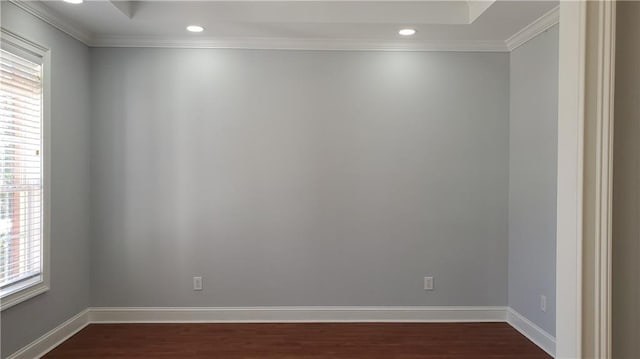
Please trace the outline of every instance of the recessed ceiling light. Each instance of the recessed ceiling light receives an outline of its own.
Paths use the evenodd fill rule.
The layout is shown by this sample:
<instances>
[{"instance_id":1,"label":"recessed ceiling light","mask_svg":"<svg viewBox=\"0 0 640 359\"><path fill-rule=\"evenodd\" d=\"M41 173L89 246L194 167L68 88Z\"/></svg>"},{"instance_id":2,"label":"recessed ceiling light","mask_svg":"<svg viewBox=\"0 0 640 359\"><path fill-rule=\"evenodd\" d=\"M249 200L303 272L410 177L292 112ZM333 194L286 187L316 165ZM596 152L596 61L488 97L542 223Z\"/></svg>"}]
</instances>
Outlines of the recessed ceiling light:
<instances>
[{"instance_id":1,"label":"recessed ceiling light","mask_svg":"<svg viewBox=\"0 0 640 359\"><path fill-rule=\"evenodd\" d=\"M200 32L204 31L204 28L202 26L194 25L190 25L189 27L188 25L186 29L191 32Z\"/></svg>"},{"instance_id":2,"label":"recessed ceiling light","mask_svg":"<svg viewBox=\"0 0 640 359\"><path fill-rule=\"evenodd\" d=\"M69 3L74 4L79 4L83 3L83 0L65 0L63 1Z\"/></svg>"},{"instance_id":3,"label":"recessed ceiling light","mask_svg":"<svg viewBox=\"0 0 640 359\"><path fill-rule=\"evenodd\" d=\"M417 30L408 28L406 29L402 29L398 31L399 35L406 36L411 36L415 34Z\"/></svg>"}]
</instances>

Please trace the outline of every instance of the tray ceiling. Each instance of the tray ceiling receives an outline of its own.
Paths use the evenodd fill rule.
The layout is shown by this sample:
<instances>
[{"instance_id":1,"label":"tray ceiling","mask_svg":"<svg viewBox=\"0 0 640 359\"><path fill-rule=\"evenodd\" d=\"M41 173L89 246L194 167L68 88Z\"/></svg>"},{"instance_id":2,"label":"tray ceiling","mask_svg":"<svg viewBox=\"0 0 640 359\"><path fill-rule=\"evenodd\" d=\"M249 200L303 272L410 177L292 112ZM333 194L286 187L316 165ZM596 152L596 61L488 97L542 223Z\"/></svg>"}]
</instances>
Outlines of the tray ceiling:
<instances>
[{"instance_id":1,"label":"tray ceiling","mask_svg":"<svg viewBox=\"0 0 640 359\"><path fill-rule=\"evenodd\" d=\"M557 1L287 1L127 1L85 0L83 4L73 5L60 0L53 1L11 1L15 4L33 13L91 46L219 47L242 48L325 49L362 49L480 51L509 51L515 36L537 22L536 31L542 31L557 21ZM206 31L196 34L185 31L186 25L202 25ZM413 37L403 37L398 34L400 28L412 28L418 31Z\"/></svg>"}]
</instances>

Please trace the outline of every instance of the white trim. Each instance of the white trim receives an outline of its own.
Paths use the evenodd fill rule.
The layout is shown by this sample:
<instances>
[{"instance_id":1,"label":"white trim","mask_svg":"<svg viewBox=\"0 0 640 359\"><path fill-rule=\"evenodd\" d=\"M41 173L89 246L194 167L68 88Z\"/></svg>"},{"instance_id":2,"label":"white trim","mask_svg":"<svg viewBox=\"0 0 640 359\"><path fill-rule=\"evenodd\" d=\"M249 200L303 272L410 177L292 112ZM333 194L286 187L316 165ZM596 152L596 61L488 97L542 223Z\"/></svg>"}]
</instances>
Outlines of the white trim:
<instances>
[{"instance_id":1,"label":"white trim","mask_svg":"<svg viewBox=\"0 0 640 359\"><path fill-rule=\"evenodd\" d=\"M43 181L42 214L42 266L39 280L0 299L0 312L31 298L44 293L50 289L50 220L51 216L50 205L50 198L51 168L50 164L51 152L51 58L50 49L3 28L0 28L0 36L1 42L40 59L42 67L42 84L43 88L42 117L42 177Z\"/></svg>"},{"instance_id":2,"label":"white trim","mask_svg":"<svg viewBox=\"0 0 640 359\"><path fill-rule=\"evenodd\" d=\"M36 1L8 0L11 3L90 47L127 47L186 48L251 49L288 50L322 50L389 51L432 51L455 52L509 52L557 23L559 16L557 7L553 9L506 40L478 41L437 41L425 42L368 40L358 39L306 39L284 38L239 38L235 39L205 38L196 39L134 36L97 36L77 23L69 20Z\"/></svg>"},{"instance_id":3,"label":"white trim","mask_svg":"<svg viewBox=\"0 0 640 359\"><path fill-rule=\"evenodd\" d=\"M506 319L507 323L517 330L526 337L550 355L555 357L555 350L556 342L553 336L535 324L513 309L511 307L507 308Z\"/></svg>"},{"instance_id":4,"label":"white trim","mask_svg":"<svg viewBox=\"0 0 640 359\"><path fill-rule=\"evenodd\" d=\"M560 7L556 6L536 20L519 31L515 34L508 38L505 42L508 51L512 51L560 22Z\"/></svg>"},{"instance_id":5,"label":"white trim","mask_svg":"<svg viewBox=\"0 0 640 359\"><path fill-rule=\"evenodd\" d=\"M144 307L142 308L91 308L90 320L94 323L190 323L194 322L217 323L238 323L299 322L505 322L505 307L228 307L194 308L168 307L160 308Z\"/></svg>"},{"instance_id":6,"label":"white trim","mask_svg":"<svg viewBox=\"0 0 640 359\"><path fill-rule=\"evenodd\" d=\"M553 337L510 308L499 306L484 306L422 307L415 307L203 307L144 307L88 308L8 357L7 359L35 359L40 358L89 324L110 323L285 323L308 322L440 322L446 323L465 322L506 322L522 333L535 344L551 354L555 341Z\"/></svg>"},{"instance_id":7,"label":"white trim","mask_svg":"<svg viewBox=\"0 0 640 359\"><path fill-rule=\"evenodd\" d=\"M602 358L611 358L611 261L612 247L611 218L612 206L613 150L615 55L616 2L589 2L587 9L587 56L586 95L587 99L585 157L585 213L583 282L583 356Z\"/></svg>"},{"instance_id":8,"label":"white trim","mask_svg":"<svg viewBox=\"0 0 640 359\"><path fill-rule=\"evenodd\" d=\"M37 1L11 0L8 1L26 12L76 39L89 46L92 35L89 31L83 28L76 23L69 20L65 17L59 15L50 10L49 8Z\"/></svg>"},{"instance_id":9,"label":"white trim","mask_svg":"<svg viewBox=\"0 0 640 359\"><path fill-rule=\"evenodd\" d=\"M615 73L616 2L600 2L599 51L602 57L598 63L598 119L597 169L598 173L597 184L596 218L598 231L596 239L597 243L596 254L598 258L596 271L597 293L598 298L596 311L597 319L597 327L596 342L598 343L596 355L601 358L610 358L612 354L611 338L612 324L612 239L613 161L614 107Z\"/></svg>"},{"instance_id":10,"label":"white trim","mask_svg":"<svg viewBox=\"0 0 640 359\"><path fill-rule=\"evenodd\" d=\"M38 359L84 328L89 324L89 309L86 309L45 334L33 342L11 355L6 358L8 359Z\"/></svg>"},{"instance_id":11,"label":"white trim","mask_svg":"<svg viewBox=\"0 0 640 359\"><path fill-rule=\"evenodd\" d=\"M352 39L304 39L282 38L249 38L227 39L203 38L187 40L182 38L127 36L104 36L95 38L88 44L93 47L133 47L156 48L208 48L231 49L256 49L279 50L331 50L338 51L343 50L366 51L442 51L463 52L467 51L474 52L507 52L504 41L433 41L429 42L387 41Z\"/></svg>"},{"instance_id":12,"label":"white trim","mask_svg":"<svg viewBox=\"0 0 640 359\"><path fill-rule=\"evenodd\" d=\"M40 279L33 283L26 285L22 288L15 290L15 292L8 294L0 299L0 311L3 311L29 299L44 293L48 291L50 288L48 281L46 283L44 279ZM37 278L42 278L45 276L41 275Z\"/></svg>"},{"instance_id":13,"label":"white trim","mask_svg":"<svg viewBox=\"0 0 640 359\"><path fill-rule=\"evenodd\" d=\"M564 1L560 3L559 68L559 93L557 187L557 235L556 284L556 355L560 358L582 358L582 262L583 212L584 143L586 29L586 1Z\"/></svg>"},{"instance_id":14,"label":"white trim","mask_svg":"<svg viewBox=\"0 0 640 359\"><path fill-rule=\"evenodd\" d=\"M558 146L558 180L556 294L557 299L556 336L556 352L558 357L565 358L588 357L607 358L611 356L611 177L613 121L615 34L615 2L567 2L560 4L560 69Z\"/></svg>"},{"instance_id":15,"label":"white trim","mask_svg":"<svg viewBox=\"0 0 640 359\"><path fill-rule=\"evenodd\" d=\"M0 28L1 37L6 41L19 47L42 59L46 56L50 49L42 45L36 43L15 33L4 28Z\"/></svg>"},{"instance_id":16,"label":"white trim","mask_svg":"<svg viewBox=\"0 0 640 359\"><path fill-rule=\"evenodd\" d=\"M18 7L74 38L91 47L139 47L162 48L204 48L239 49L296 50L334 50L379 51L429 51L478 52L508 52L505 42L500 40L490 41L435 41L429 42L387 41L352 39L306 39L284 38L239 38L235 39L203 38L198 39L170 38L159 36L96 36L79 25L55 13L45 6L34 1L14 0L8 0Z\"/></svg>"}]
</instances>

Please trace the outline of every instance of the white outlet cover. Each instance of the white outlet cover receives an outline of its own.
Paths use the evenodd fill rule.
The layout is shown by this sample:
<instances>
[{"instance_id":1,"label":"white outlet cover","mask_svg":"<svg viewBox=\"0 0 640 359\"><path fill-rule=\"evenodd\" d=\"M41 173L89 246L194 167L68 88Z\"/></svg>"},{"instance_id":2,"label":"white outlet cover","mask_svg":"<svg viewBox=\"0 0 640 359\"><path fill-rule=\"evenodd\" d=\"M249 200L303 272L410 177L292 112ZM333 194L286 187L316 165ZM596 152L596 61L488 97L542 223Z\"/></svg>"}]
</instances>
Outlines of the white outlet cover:
<instances>
[{"instance_id":1,"label":"white outlet cover","mask_svg":"<svg viewBox=\"0 0 640 359\"><path fill-rule=\"evenodd\" d=\"M424 277L424 290L433 290L434 288L433 281L433 277Z\"/></svg>"},{"instance_id":2,"label":"white outlet cover","mask_svg":"<svg viewBox=\"0 0 640 359\"><path fill-rule=\"evenodd\" d=\"M540 297L540 307L541 311L546 312L547 300L546 296L542 295Z\"/></svg>"},{"instance_id":3,"label":"white outlet cover","mask_svg":"<svg viewBox=\"0 0 640 359\"><path fill-rule=\"evenodd\" d=\"M202 277L193 277L193 290L197 291L202 290Z\"/></svg>"}]
</instances>

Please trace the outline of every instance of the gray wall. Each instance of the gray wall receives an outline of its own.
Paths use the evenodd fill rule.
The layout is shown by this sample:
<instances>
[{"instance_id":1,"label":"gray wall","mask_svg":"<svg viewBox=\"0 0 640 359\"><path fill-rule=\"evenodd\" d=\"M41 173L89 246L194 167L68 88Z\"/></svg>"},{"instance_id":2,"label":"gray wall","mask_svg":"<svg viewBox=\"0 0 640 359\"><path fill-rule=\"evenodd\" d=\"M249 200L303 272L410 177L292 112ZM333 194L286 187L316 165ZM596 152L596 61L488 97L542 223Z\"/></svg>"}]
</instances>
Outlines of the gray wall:
<instances>
[{"instance_id":1,"label":"gray wall","mask_svg":"<svg viewBox=\"0 0 640 359\"><path fill-rule=\"evenodd\" d=\"M92 49L92 212L91 303L95 306L142 306L505 305L507 301L507 229L509 54L501 53L308 52L240 50L134 49ZM423 291L423 276L435 275L435 292ZM191 290L191 276L203 275L204 291Z\"/></svg>"},{"instance_id":2,"label":"gray wall","mask_svg":"<svg viewBox=\"0 0 640 359\"><path fill-rule=\"evenodd\" d=\"M640 70L638 66L640 59L640 2L625 2L617 2L615 105L613 207L613 294L612 346L614 359L635 359L640 357L640 264L640 93Z\"/></svg>"},{"instance_id":3,"label":"gray wall","mask_svg":"<svg viewBox=\"0 0 640 359\"><path fill-rule=\"evenodd\" d=\"M509 259L508 276L509 306L549 333L555 336L556 201L557 167L557 146L559 33L557 25L512 51L510 61L509 184ZM547 296L547 312L540 311L540 295Z\"/></svg>"},{"instance_id":4,"label":"gray wall","mask_svg":"<svg viewBox=\"0 0 640 359\"><path fill-rule=\"evenodd\" d=\"M51 278L51 288L48 292L1 312L1 357L7 356L86 308L89 303L89 126L89 51L86 46L22 11L9 2L1 1L1 23L3 27L51 49L51 137Z\"/></svg>"}]
</instances>

